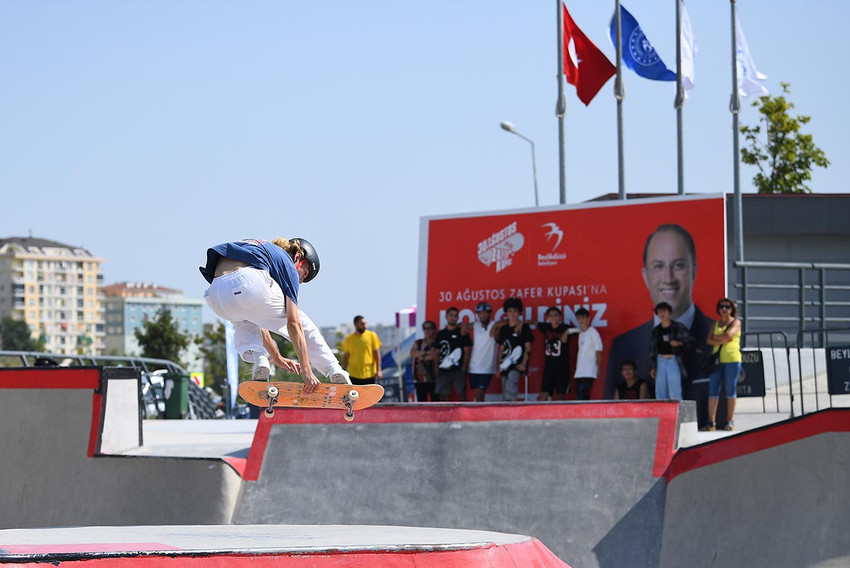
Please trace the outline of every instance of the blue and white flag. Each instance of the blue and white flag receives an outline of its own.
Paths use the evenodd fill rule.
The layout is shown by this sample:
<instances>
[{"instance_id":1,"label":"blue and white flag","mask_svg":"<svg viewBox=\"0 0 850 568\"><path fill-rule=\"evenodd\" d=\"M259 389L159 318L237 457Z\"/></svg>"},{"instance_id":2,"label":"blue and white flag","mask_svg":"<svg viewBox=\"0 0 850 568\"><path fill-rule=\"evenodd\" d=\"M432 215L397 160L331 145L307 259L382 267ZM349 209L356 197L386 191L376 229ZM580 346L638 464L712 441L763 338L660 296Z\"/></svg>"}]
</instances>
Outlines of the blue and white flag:
<instances>
[{"instance_id":1,"label":"blue and white flag","mask_svg":"<svg viewBox=\"0 0 850 568\"><path fill-rule=\"evenodd\" d=\"M738 20L736 18L736 58L738 95L745 98L753 95L760 97L769 95L767 88L763 85L762 81L766 80L767 76L761 73L757 70L750 54L748 43Z\"/></svg>"},{"instance_id":2,"label":"blue and white flag","mask_svg":"<svg viewBox=\"0 0 850 568\"><path fill-rule=\"evenodd\" d=\"M666 81L676 81L676 74L666 67L644 33L635 18L621 5L621 25L622 59L626 66L642 77L653 80ZM616 13L611 21L610 32L612 44L616 47Z\"/></svg>"}]
</instances>

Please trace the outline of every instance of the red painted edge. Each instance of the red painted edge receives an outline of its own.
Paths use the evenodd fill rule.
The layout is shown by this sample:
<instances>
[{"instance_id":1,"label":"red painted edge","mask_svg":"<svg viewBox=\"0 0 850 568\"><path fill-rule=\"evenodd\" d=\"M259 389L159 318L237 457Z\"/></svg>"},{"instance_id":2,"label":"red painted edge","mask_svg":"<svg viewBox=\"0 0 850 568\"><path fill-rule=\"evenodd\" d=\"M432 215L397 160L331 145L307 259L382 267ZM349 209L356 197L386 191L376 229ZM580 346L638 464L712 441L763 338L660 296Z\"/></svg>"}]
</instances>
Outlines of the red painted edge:
<instances>
[{"instance_id":1,"label":"red painted edge","mask_svg":"<svg viewBox=\"0 0 850 568\"><path fill-rule=\"evenodd\" d=\"M669 401L645 402L549 403L489 403L407 404L378 406L356 412L354 423L379 424L402 423L424 423L539 420L611 419L659 418L659 422L652 476L659 477L664 475L674 454L674 443L678 418L678 403ZM250 481L258 480L272 424L313 424L344 423L343 411L334 409L278 409L272 419L261 414L256 428L243 479Z\"/></svg>"},{"instance_id":2,"label":"red painted edge","mask_svg":"<svg viewBox=\"0 0 850 568\"><path fill-rule=\"evenodd\" d=\"M673 458L665 475L668 483L680 475L703 467L793 442L824 433L837 432L850 432L850 409L836 408L821 411L719 440L711 443L679 450Z\"/></svg>"},{"instance_id":3,"label":"red painted edge","mask_svg":"<svg viewBox=\"0 0 850 568\"><path fill-rule=\"evenodd\" d=\"M290 553L260 552L253 553L179 554L148 554L127 558L131 555L96 558L96 552L112 552L108 545L93 545L93 549L82 548L76 551L73 547L86 547L90 545L60 545L60 550L47 550L36 545L28 554L81 554L79 558L63 559L62 565L83 565L98 568L119 568L129 565L144 568L167 565L178 566L187 565L205 567L252 568L256 566L320 568L362 568L366 566L380 566L384 568L456 568L460 566L485 566L492 568L571 568L535 538L524 542L506 545L489 544L468 549L441 551L406 550L394 551L390 550L334 551ZM50 559L25 564L29 566L54 566ZM127 544L114 545L116 552L125 552ZM137 552L156 550L148 548L138 548ZM3 547L10 552L24 554L8 547ZM159 550L176 550L180 549L159 548ZM163 545L152 544L157 548ZM142 543L133 547L146 545Z\"/></svg>"},{"instance_id":4,"label":"red painted edge","mask_svg":"<svg viewBox=\"0 0 850 568\"><path fill-rule=\"evenodd\" d=\"M244 478L245 471L247 462L247 458L243 458L226 456L222 458L222 459L233 468L240 477Z\"/></svg>"},{"instance_id":5,"label":"red painted edge","mask_svg":"<svg viewBox=\"0 0 850 568\"><path fill-rule=\"evenodd\" d=\"M100 368L94 367L41 367L39 368L20 368L0 369L0 389L88 389L97 390L100 385Z\"/></svg>"},{"instance_id":6,"label":"red painted edge","mask_svg":"<svg viewBox=\"0 0 850 568\"><path fill-rule=\"evenodd\" d=\"M91 458L95 456L97 450L98 440L101 433L101 420L103 409L102 393L94 391L92 401L92 416L90 430L89 442L87 456Z\"/></svg>"}]
</instances>

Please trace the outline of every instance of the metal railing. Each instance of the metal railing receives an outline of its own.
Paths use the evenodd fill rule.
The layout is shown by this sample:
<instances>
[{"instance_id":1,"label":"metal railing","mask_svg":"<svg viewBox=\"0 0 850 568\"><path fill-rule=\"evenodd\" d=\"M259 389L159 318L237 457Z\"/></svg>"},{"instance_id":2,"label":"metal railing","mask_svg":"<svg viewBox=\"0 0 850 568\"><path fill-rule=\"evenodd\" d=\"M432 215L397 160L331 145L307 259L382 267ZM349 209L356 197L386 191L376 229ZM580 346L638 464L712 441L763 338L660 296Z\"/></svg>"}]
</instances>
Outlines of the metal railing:
<instances>
[{"instance_id":1,"label":"metal railing","mask_svg":"<svg viewBox=\"0 0 850 568\"><path fill-rule=\"evenodd\" d=\"M29 367L45 365L72 366L127 366L140 369L145 372L152 372L159 369L164 369L170 372L188 374L188 372L179 365L169 360L141 357L125 356L85 355L36 352L22 351L0 351L0 367L20 366ZM11 362L20 361L19 365L6 365L7 361Z\"/></svg>"},{"instance_id":2,"label":"metal railing","mask_svg":"<svg viewBox=\"0 0 850 568\"><path fill-rule=\"evenodd\" d=\"M737 291L743 331L762 331L758 327L765 326L771 329L779 328L789 336L794 337L812 327L823 329L832 326L850 324L850 264L744 261L734 263L740 276L734 287Z\"/></svg>"}]
</instances>

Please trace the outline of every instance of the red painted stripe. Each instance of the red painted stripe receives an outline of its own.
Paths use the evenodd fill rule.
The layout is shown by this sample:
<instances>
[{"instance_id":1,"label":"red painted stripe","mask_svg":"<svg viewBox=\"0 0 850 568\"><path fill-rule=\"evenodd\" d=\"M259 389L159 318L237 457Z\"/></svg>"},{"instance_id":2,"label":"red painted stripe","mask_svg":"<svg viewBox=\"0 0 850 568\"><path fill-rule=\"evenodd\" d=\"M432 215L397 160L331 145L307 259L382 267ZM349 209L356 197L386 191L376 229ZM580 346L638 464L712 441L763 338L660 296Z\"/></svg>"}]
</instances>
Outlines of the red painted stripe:
<instances>
[{"instance_id":1,"label":"red painted stripe","mask_svg":"<svg viewBox=\"0 0 850 568\"><path fill-rule=\"evenodd\" d=\"M128 566L140 568L153 568L163 566L195 566L203 568L253 568L260 566L295 568L369 568L377 566L384 568L457 568L473 566L485 566L489 568L571 568L537 540L532 538L526 542L509 545L488 545L470 549L449 551L330 551L315 553L282 554L276 553L194 555L190 554L150 555L127 557L63 559L62 566L78 565L94 568L122 568ZM23 566L54 566L51 561L27 563ZM72 553L76 551L64 550L56 553ZM44 553L44 550L37 550L33 554ZM96 551L81 550L83 554Z\"/></svg>"},{"instance_id":2,"label":"red painted stripe","mask_svg":"<svg viewBox=\"0 0 850 568\"><path fill-rule=\"evenodd\" d=\"M89 444L87 453L88 457L92 457L95 455L97 448L97 444L100 434L100 428L103 409L103 396L98 392L94 392L92 400L92 416L90 430Z\"/></svg>"},{"instance_id":3,"label":"red painted stripe","mask_svg":"<svg viewBox=\"0 0 850 568\"><path fill-rule=\"evenodd\" d=\"M659 422L652 476L661 477L667 470L674 453L674 445L679 403L667 401L651 402L555 403L472 404L466 403L432 404L406 404L373 407L355 413L355 422L373 424L402 423L424 423L541 420L609 419L645 419L658 418ZM278 409L273 418L269 419L260 414L243 479L255 482L259 477L271 427L275 424L315 424L344 423L344 411L335 409Z\"/></svg>"},{"instance_id":4,"label":"red painted stripe","mask_svg":"<svg viewBox=\"0 0 850 568\"><path fill-rule=\"evenodd\" d=\"M0 369L0 389L98 389L100 384L100 369L95 367L84 367L72 368L58 367L42 368L26 368Z\"/></svg>"},{"instance_id":5,"label":"red painted stripe","mask_svg":"<svg viewBox=\"0 0 850 568\"><path fill-rule=\"evenodd\" d=\"M243 458L224 456L226 457L221 458L232 467L236 471L239 476L244 478L245 471L247 462L247 458Z\"/></svg>"},{"instance_id":6,"label":"red painted stripe","mask_svg":"<svg viewBox=\"0 0 850 568\"><path fill-rule=\"evenodd\" d=\"M743 433L708 444L682 449L675 455L665 475L668 483L678 476L693 470L793 442L824 433L835 432L850 432L850 409L829 409L755 430Z\"/></svg>"}]
</instances>

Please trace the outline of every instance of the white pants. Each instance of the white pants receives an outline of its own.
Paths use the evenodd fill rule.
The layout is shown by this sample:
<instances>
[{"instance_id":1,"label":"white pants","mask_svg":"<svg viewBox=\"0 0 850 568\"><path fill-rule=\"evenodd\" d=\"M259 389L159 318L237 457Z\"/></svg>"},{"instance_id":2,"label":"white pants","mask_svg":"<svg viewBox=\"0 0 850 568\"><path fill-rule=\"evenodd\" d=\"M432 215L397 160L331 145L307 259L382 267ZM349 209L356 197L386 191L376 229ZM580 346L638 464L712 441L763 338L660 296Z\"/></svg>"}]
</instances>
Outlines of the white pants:
<instances>
[{"instance_id":1,"label":"white pants","mask_svg":"<svg viewBox=\"0 0 850 568\"><path fill-rule=\"evenodd\" d=\"M266 353L262 338L261 327L290 339L287 325L285 297L280 287L266 271L248 267L215 278L205 294L205 300L212 311L217 315L232 322L234 326L236 350L245 361L253 363L253 352ZM311 363L326 377L343 370L341 365L314 323L304 312L299 310L299 314Z\"/></svg>"}]
</instances>

